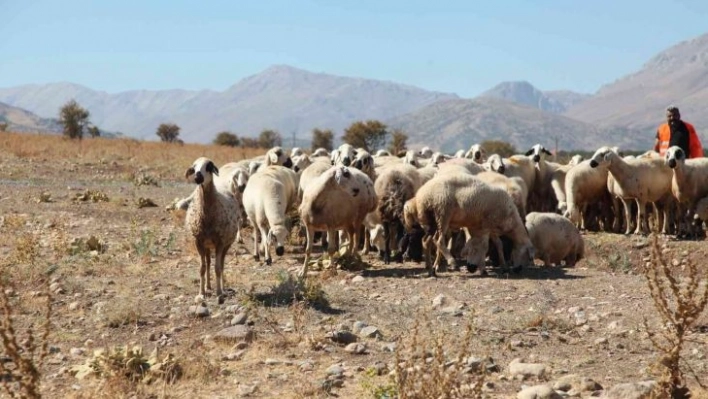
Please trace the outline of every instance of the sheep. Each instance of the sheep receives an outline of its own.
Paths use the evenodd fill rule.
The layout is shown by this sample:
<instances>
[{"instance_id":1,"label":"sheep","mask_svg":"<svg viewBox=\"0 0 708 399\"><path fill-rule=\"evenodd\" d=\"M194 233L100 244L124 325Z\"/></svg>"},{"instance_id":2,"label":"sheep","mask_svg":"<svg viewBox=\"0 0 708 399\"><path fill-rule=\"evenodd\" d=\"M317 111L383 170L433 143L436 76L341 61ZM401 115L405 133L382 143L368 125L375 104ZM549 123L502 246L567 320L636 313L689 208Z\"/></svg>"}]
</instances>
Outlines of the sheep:
<instances>
[{"instance_id":1,"label":"sheep","mask_svg":"<svg viewBox=\"0 0 708 399\"><path fill-rule=\"evenodd\" d=\"M431 165L436 166L449 160L453 159L454 158L446 154L440 152L436 152L434 153L433 153L427 165Z\"/></svg>"},{"instance_id":2,"label":"sheep","mask_svg":"<svg viewBox=\"0 0 708 399\"><path fill-rule=\"evenodd\" d=\"M374 156L377 157L387 156L391 156L392 155L389 151L382 149L381 149L377 151Z\"/></svg>"},{"instance_id":3,"label":"sheep","mask_svg":"<svg viewBox=\"0 0 708 399\"><path fill-rule=\"evenodd\" d=\"M311 164L311 165L304 169L300 175L298 187L298 196L301 200L302 194L309 184L317 178L326 171L332 167L330 161L319 160Z\"/></svg>"},{"instance_id":4,"label":"sheep","mask_svg":"<svg viewBox=\"0 0 708 399\"><path fill-rule=\"evenodd\" d=\"M339 165L350 166L356 155L356 152L353 146L349 145L351 144L344 143L335 150L330 154L332 165Z\"/></svg>"},{"instance_id":5,"label":"sheep","mask_svg":"<svg viewBox=\"0 0 708 399\"><path fill-rule=\"evenodd\" d=\"M318 148L312 153L312 157L329 157L330 155L329 151L326 150L326 149L319 147L321 148Z\"/></svg>"},{"instance_id":6,"label":"sheep","mask_svg":"<svg viewBox=\"0 0 708 399\"><path fill-rule=\"evenodd\" d=\"M252 160L254 161L250 161L248 165L248 171L249 175L254 175L262 165L263 163L262 161L258 161Z\"/></svg>"},{"instance_id":7,"label":"sheep","mask_svg":"<svg viewBox=\"0 0 708 399\"><path fill-rule=\"evenodd\" d=\"M418 159L419 155L415 151L409 150L408 150L403 158L403 163L406 164L413 166L417 168L421 166L421 165Z\"/></svg>"},{"instance_id":8,"label":"sheep","mask_svg":"<svg viewBox=\"0 0 708 399\"><path fill-rule=\"evenodd\" d=\"M440 174L421 187L405 209L404 218L406 229L410 229L417 223L425 230L424 247L426 251L426 266L430 275L434 277L439 265L437 258L434 265L430 265L430 251L434 242L439 252L444 255L449 264L455 268L455 260L444 244L446 233L453 228L466 228L472 240L484 242L484 236L491 234L498 236L506 235L515 243L512 252L513 270L518 273L522 267L533 263L533 247L524 225L513 201L505 190L490 185L473 176L462 174ZM467 263L468 271L474 272L478 265ZM470 253L475 251L468 251L468 262L470 262Z\"/></svg>"},{"instance_id":9,"label":"sheep","mask_svg":"<svg viewBox=\"0 0 708 399\"><path fill-rule=\"evenodd\" d=\"M630 210L627 201L633 199L638 206L637 225L634 235L649 231L644 218L645 207L648 202L654 203L666 200L666 197L671 195L672 170L660 159L648 158L625 161L618 154L608 147L602 147L595 152L590 161L590 167L595 168L601 165L607 165L609 172L615 180L618 190L616 194L625 207L625 218L627 222L627 229L626 234L630 234ZM664 209L664 220L663 231L666 232L668 228L668 218Z\"/></svg>"},{"instance_id":10,"label":"sheep","mask_svg":"<svg viewBox=\"0 0 708 399\"><path fill-rule=\"evenodd\" d=\"M485 162L486 158L486 152L484 148L479 144L473 144L470 148L465 154L465 158L472 159L475 163L481 164Z\"/></svg>"},{"instance_id":11,"label":"sheep","mask_svg":"<svg viewBox=\"0 0 708 399\"><path fill-rule=\"evenodd\" d=\"M364 150L357 151L357 152L352 164L355 168L360 170L368 176L372 181L376 180L376 174L374 164L374 158L370 154L370 153Z\"/></svg>"},{"instance_id":12,"label":"sheep","mask_svg":"<svg viewBox=\"0 0 708 399\"><path fill-rule=\"evenodd\" d=\"M461 149L454 154L454 158L465 158L465 154L466 154L465 150Z\"/></svg>"},{"instance_id":13,"label":"sheep","mask_svg":"<svg viewBox=\"0 0 708 399\"><path fill-rule=\"evenodd\" d=\"M372 180L362 172L353 168L338 165L330 168L307 187L303 194L303 200L298 209L301 221L305 226L307 237L307 243L304 262L299 277L306 277L315 231L326 231L331 232L342 228L347 234L349 243L346 249L346 254L355 253L358 238L359 228L367 214L376 208L377 199ZM330 241L329 255L335 253Z\"/></svg>"},{"instance_id":14,"label":"sheep","mask_svg":"<svg viewBox=\"0 0 708 399\"><path fill-rule=\"evenodd\" d=\"M673 173L671 185L671 190L673 195L679 203L679 215L687 219L683 221L690 221L694 218L692 215L696 208L696 203L701 199L708 196L708 158L686 159L686 154L679 146L672 146L667 151L665 155L665 163L672 169Z\"/></svg>"},{"instance_id":15,"label":"sheep","mask_svg":"<svg viewBox=\"0 0 708 399\"><path fill-rule=\"evenodd\" d=\"M426 146L424 147L416 154L422 158L428 159L432 157L433 153L432 149L430 149L430 148Z\"/></svg>"},{"instance_id":16,"label":"sheep","mask_svg":"<svg viewBox=\"0 0 708 399\"><path fill-rule=\"evenodd\" d=\"M254 245L254 256L256 260L260 260L260 253L258 245L258 233L260 232L266 265L270 265L272 261L269 248L272 241L276 242L276 254L281 257L284 253L284 247L288 232L285 225L286 213L289 209L294 207L297 201L298 176L294 171L283 166L263 166L260 171L251 177L243 195L243 203L250 222L253 227Z\"/></svg>"},{"instance_id":17,"label":"sheep","mask_svg":"<svg viewBox=\"0 0 708 399\"><path fill-rule=\"evenodd\" d=\"M609 178L607 165L599 165L594 168L590 165L591 160L585 160L570 168L566 173L564 187L565 202L559 197L558 207L562 214L577 226L581 228L586 228L587 210L588 206L607 200L609 195L608 186L608 180Z\"/></svg>"},{"instance_id":18,"label":"sheep","mask_svg":"<svg viewBox=\"0 0 708 399\"><path fill-rule=\"evenodd\" d=\"M584 159L584 157L582 155L578 154L574 155L573 155L567 164L568 165L576 165L583 161Z\"/></svg>"},{"instance_id":19,"label":"sheep","mask_svg":"<svg viewBox=\"0 0 708 399\"><path fill-rule=\"evenodd\" d=\"M574 267L577 261L584 257L584 242L582 237L577 228L567 219L560 215L553 213L548 213L530 212L527 216L525 225L531 240L535 249L535 257L543 261L545 266L555 265L560 267L561 261L564 261L566 267Z\"/></svg>"},{"instance_id":20,"label":"sheep","mask_svg":"<svg viewBox=\"0 0 708 399\"><path fill-rule=\"evenodd\" d=\"M496 172L501 174L505 174L505 165L500 155L496 154L491 154L482 165L484 170Z\"/></svg>"},{"instance_id":21,"label":"sheep","mask_svg":"<svg viewBox=\"0 0 708 399\"><path fill-rule=\"evenodd\" d=\"M694 221L697 225L701 225L703 221L708 221L708 197L705 197L696 202L696 206L694 216Z\"/></svg>"},{"instance_id":22,"label":"sheep","mask_svg":"<svg viewBox=\"0 0 708 399\"><path fill-rule=\"evenodd\" d=\"M294 147L291 149L290 156L292 158L293 158L297 156L301 156L306 155L304 151L299 147Z\"/></svg>"},{"instance_id":23,"label":"sheep","mask_svg":"<svg viewBox=\"0 0 708 399\"><path fill-rule=\"evenodd\" d=\"M527 151L525 155L531 158L534 163L536 174L534 187L531 193L530 208L539 211L553 211L557 206L556 196L549 195L552 189L551 182L553 175L562 165L552 162L546 160L545 157L553 154L540 144L535 144L531 149Z\"/></svg>"},{"instance_id":24,"label":"sheep","mask_svg":"<svg viewBox=\"0 0 708 399\"><path fill-rule=\"evenodd\" d=\"M526 212L526 207L527 189L522 179L518 177L508 177L495 172L486 171L476 174L475 176L486 183L503 189L511 196L522 220L525 218Z\"/></svg>"},{"instance_id":25,"label":"sheep","mask_svg":"<svg viewBox=\"0 0 708 399\"><path fill-rule=\"evenodd\" d=\"M218 189L214 182L214 176L219 176L219 170L209 158L199 157L185 173L185 177L197 185L194 191L193 199L187 210L185 224L191 234L201 262L200 271L199 298L204 299L207 289L211 290L210 273L211 251L214 250L215 260L216 294L220 305L224 302L223 289L223 272L225 256L236 238L239 220L238 204L231 191Z\"/></svg>"},{"instance_id":26,"label":"sheep","mask_svg":"<svg viewBox=\"0 0 708 399\"><path fill-rule=\"evenodd\" d=\"M523 155L515 155L503 159L504 170L503 174L508 177L513 177L517 176L523 179L530 194L535 189L536 173L535 166L533 160Z\"/></svg>"},{"instance_id":27,"label":"sheep","mask_svg":"<svg viewBox=\"0 0 708 399\"><path fill-rule=\"evenodd\" d=\"M296 173L300 173L313 163L313 159L307 155L303 154L304 155L297 155L292 158L292 168Z\"/></svg>"},{"instance_id":28,"label":"sheep","mask_svg":"<svg viewBox=\"0 0 708 399\"><path fill-rule=\"evenodd\" d=\"M263 166L280 165L288 168L292 167L292 160L282 148L283 147L277 146L268 150L265 155L263 162Z\"/></svg>"},{"instance_id":29,"label":"sheep","mask_svg":"<svg viewBox=\"0 0 708 399\"><path fill-rule=\"evenodd\" d=\"M439 165L438 166L439 173L452 173L450 172L445 172L448 170L455 170L459 171L459 168L463 168L467 170L469 174L478 174L486 170L480 165L470 160L462 158L455 158L450 160Z\"/></svg>"},{"instance_id":30,"label":"sheep","mask_svg":"<svg viewBox=\"0 0 708 399\"><path fill-rule=\"evenodd\" d=\"M393 164L379 170L379 174L374 184L375 192L378 199L378 204L377 209L378 217L382 224L385 243L384 254L384 263L390 264L391 241L404 226L400 223L403 219L403 207L406 201L414 196L416 192L421 185L420 180L420 176L415 168L409 165L403 164Z\"/></svg>"}]
</instances>

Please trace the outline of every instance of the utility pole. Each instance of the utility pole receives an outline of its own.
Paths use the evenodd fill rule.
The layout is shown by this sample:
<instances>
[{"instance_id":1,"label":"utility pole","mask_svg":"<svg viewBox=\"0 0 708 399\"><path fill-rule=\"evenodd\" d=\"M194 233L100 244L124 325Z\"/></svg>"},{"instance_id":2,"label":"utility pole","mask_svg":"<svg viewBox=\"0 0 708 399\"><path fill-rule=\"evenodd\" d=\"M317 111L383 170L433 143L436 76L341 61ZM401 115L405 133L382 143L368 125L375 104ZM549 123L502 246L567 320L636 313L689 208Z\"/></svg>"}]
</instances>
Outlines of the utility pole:
<instances>
[{"instance_id":1,"label":"utility pole","mask_svg":"<svg viewBox=\"0 0 708 399\"><path fill-rule=\"evenodd\" d=\"M292 139L292 143L291 147L294 148L296 145L297 131L295 130L293 130L291 134Z\"/></svg>"},{"instance_id":2,"label":"utility pole","mask_svg":"<svg viewBox=\"0 0 708 399\"><path fill-rule=\"evenodd\" d=\"M555 143L554 158L554 162L557 162L558 154L558 149L559 151L558 144L558 138L556 135L554 138Z\"/></svg>"}]
</instances>

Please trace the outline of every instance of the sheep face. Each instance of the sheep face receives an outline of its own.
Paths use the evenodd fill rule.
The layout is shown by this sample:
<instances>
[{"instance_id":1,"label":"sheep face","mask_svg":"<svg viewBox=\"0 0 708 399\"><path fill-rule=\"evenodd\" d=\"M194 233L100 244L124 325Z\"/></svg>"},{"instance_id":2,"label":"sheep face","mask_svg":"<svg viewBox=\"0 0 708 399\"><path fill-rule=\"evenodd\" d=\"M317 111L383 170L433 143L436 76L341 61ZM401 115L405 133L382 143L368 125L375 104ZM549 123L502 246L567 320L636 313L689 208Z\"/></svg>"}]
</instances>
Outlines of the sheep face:
<instances>
[{"instance_id":1,"label":"sheep face","mask_svg":"<svg viewBox=\"0 0 708 399\"><path fill-rule=\"evenodd\" d=\"M301 172L306 168L313 163L311 158L305 155L302 155L298 156L294 156L292 159L292 170L296 172L296 173L300 173Z\"/></svg>"},{"instance_id":2,"label":"sheep face","mask_svg":"<svg viewBox=\"0 0 708 399\"><path fill-rule=\"evenodd\" d=\"M424 158L430 158L433 154L433 152L428 146L424 147L419 151L418 155Z\"/></svg>"},{"instance_id":3,"label":"sheep face","mask_svg":"<svg viewBox=\"0 0 708 399\"><path fill-rule=\"evenodd\" d=\"M283 256L284 252L284 246L286 242L288 234L288 230L283 225L277 225L272 227L269 232L268 243L276 245L276 255Z\"/></svg>"},{"instance_id":4,"label":"sheep face","mask_svg":"<svg viewBox=\"0 0 708 399\"><path fill-rule=\"evenodd\" d=\"M498 173L503 174L505 173L505 165L500 155L496 154L492 154L488 159L487 162L491 171L494 171Z\"/></svg>"},{"instance_id":5,"label":"sheep face","mask_svg":"<svg viewBox=\"0 0 708 399\"><path fill-rule=\"evenodd\" d=\"M670 168L674 169L679 162L683 162L686 158L686 154L680 147L676 146L671 146L667 151L665 157L665 162Z\"/></svg>"},{"instance_id":6,"label":"sheep face","mask_svg":"<svg viewBox=\"0 0 708 399\"><path fill-rule=\"evenodd\" d=\"M417 168L419 166L416 152L410 150L406 152L406 153L403 160L404 163L411 165Z\"/></svg>"},{"instance_id":7,"label":"sheep face","mask_svg":"<svg viewBox=\"0 0 708 399\"><path fill-rule=\"evenodd\" d=\"M472 145L465 155L466 158L469 158L474 160L475 162L480 163L482 162L486 154L486 152L479 143L474 145Z\"/></svg>"},{"instance_id":8,"label":"sheep face","mask_svg":"<svg viewBox=\"0 0 708 399\"><path fill-rule=\"evenodd\" d=\"M333 151L331 157L333 165L339 165L350 166L352 162L356 156L356 152L354 148L350 145L345 143L340 146L337 150Z\"/></svg>"},{"instance_id":9,"label":"sheep face","mask_svg":"<svg viewBox=\"0 0 708 399\"><path fill-rule=\"evenodd\" d=\"M192 182L199 185L210 183L213 179L213 175L218 176L219 170L209 158L201 157L195 161L191 167L186 170L185 177Z\"/></svg>"},{"instance_id":10,"label":"sheep face","mask_svg":"<svg viewBox=\"0 0 708 399\"><path fill-rule=\"evenodd\" d=\"M535 250L533 246L530 241L527 243L519 244L515 244L511 255L514 269L519 269L522 267L526 267L530 266L534 264Z\"/></svg>"},{"instance_id":11,"label":"sheep face","mask_svg":"<svg viewBox=\"0 0 708 399\"><path fill-rule=\"evenodd\" d=\"M613 156L617 155L611 148L607 147L603 147L598 149L592 157L590 163L591 168L595 168L601 165L606 165L610 163Z\"/></svg>"},{"instance_id":12,"label":"sheep face","mask_svg":"<svg viewBox=\"0 0 708 399\"><path fill-rule=\"evenodd\" d=\"M293 158L297 156L301 156L306 154L304 152L301 148L297 147L295 147L291 149L290 157Z\"/></svg>"},{"instance_id":13,"label":"sheep face","mask_svg":"<svg viewBox=\"0 0 708 399\"><path fill-rule=\"evenodd\" d=\"M246 172L242 170L238 170L234 176L233 177L233 181L239 192L243 193L245 189L249 177Z\"/></svg>"},{"instance_id":14,"label":"sheep face","mask_svg":"<svg viewBox=\"0 0 708 399\"><path fill-rule=\"evenodd\" d=\"M373 168L374 162L373 157L369 153L365 152L358 152L353 164L354 167L362 171L366 171Z\"/></svg>"},{"instance_id":15,"label":"sheep face","mask_svg":"<svg viewBox=\"0 0 708 399\"><path fill-rule=\"evenodd\" d=\"M439 152L437 152L432 155L431 160L431 164L436 165L436 166L447 161L452 158L447 155Z\"/></svg>"},{"instance_id":16,"label":"sheep face","mask_svg":"<svg viewBox=\"0 0 708 399\"><path fill-rule=\"evenodd\" d=\"M553 154L540 144L535 144L537 145L531 146L533 147L524 154L527 156L531 156L531 157L535 163L539 163L541 159L543 154L550 156Z\"/></svg>"}]
</instances>

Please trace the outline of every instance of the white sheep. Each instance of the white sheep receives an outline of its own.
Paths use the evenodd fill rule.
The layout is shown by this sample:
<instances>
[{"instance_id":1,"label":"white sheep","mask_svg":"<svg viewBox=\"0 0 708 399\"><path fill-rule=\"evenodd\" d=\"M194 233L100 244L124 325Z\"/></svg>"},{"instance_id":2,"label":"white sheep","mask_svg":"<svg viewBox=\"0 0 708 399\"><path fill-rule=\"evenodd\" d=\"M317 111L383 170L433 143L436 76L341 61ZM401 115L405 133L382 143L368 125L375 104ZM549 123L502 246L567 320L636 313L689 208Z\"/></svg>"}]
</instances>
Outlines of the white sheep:
<instances>
[{"instance_id":1,"label":"white sheep","mask_svg":"<svg viewBox=\"0 0 708 399\"><path fill-rule=\"evenodd\" d=\"M523 220L526 215L526 201L528 194L524 181L519 177L508 177L496 172L485 171L474 175L479 179L490 185L504 189L509 194L518 210L520 216Z\"/></svg>"},{"instance_id":2,"label":"white sheep","mask_svg":"<svg viewBox=\"0 0 708 399\"><path fill-rule=\"evenodd\" d=\"M411 201L405 208L404 218L407 229L412 229L417 221L425 232L424 245L426 249L426 265L431 275L435 275L439 264L436 258L435 265L430 264L430 251L434 242L438 250L446 259L451 266L455 269L455 260L444 244L447 232L451 229L466 228L472 239L481 242L486 240L479 238L491 234L498 236L507 235L514 244L512 252L513 270L517 272L524 266L533 264L533 247L520 216L511 198L505 190L490 185L473 176L465 174L440 174L422 186ZM480 265L467 264L468 270L473 271Z\"/></svg>"},{"instance_id":3,"label":"white sheep","mask_svg":"<svg viewBox=\"0 0 708 399\"><path fill-rule=\"evenodd\" d=\"M332 167L330 160L317 160L311 164L311 165L304 169L300 175L298 187L298 196L301 200L302 194L309 184L321 175L326 171Z\"/></svg>"},{"instance_id":4,"label":"white sheep","mask_svg":"<svg viewBox=\"0 0 708 399\"><path fill-rule=\"evenodd\" d=\"M279 145L268 150L265 155L263 162L263 166L281 165L287 168L292 167L292 160L284 150Z\"/></svg>"},{"instance_id":5,"label":"white sheep","mask_svg":"<svg viewBox=\"0 0 708 399\"><path fill-rule=\"evenodd\" d=\"M529 194L534 190L536 181L536 174L535 164L532 159L524 155L515 155L503 159L504 170L503 175L510 177L519 177L523 179L527 187Z\"/></svg>"},{"instance_id":6,"label":"white sheep","mask_svg":"<svg viewBox=\"0 0 708 399\"><path fill-rule=\"evenodd\" d=\"M567 165L576 165L583 161L584 159L584 157L582 155L578 154L572 156Z\"/></svg>"},{"instance_id":7,"label":"white sheep","mask_svg":"<svg viewBox=\"0 0 708 399\"><path fill-rule=\"evenodd\" d=\"M286 226L286 214L289 209L294 208L297 202L298 175L292 170L283 166L275 166L261 167L258 173L252 176L243 194L243 202L246 213L253 228L254 244L254 256L257 261L261 258L258 243L258 236L260 231L265 259L265 263L269 265L273 262L270 253L270 244L275 241L277 255L282 257L288 233Z\"/></svg>"},{"instance_id":8,"label":"white sheep","mask_svg":"<svg viewBox=\"0 0 708 399\"><path fill-rule=\"evenodd\" d=\"M328 151L324 148L318 147L312 154L313 157L329 157L330 155L329 151Z\"/></svg>"},{"instance_id":9,"label":"white sheep","mask_svg":"<svg viewBox=\"0 0 708 399\"><path fill-rule=\"evenodd\" d=\"M356 150L350 144L344 143L335 150L330 154L331 160L332 165L339 165L350 166L356 155Z\"/></svg>"},{"instance_id":10,"label":"white sheep","mask_svg":"<svg viewBox=\"0 0 708 399\"><path fill-rule=\"evenodd\" d=\"M302 277L306 276L312 248L315 231L326 231L331 232L341 229L345 231L348 236L348 244L346 248L346 255L355 253L358 240L359 229L367 214L375 209L377 201L372 180L362 172L356 169L338 165L332 167L316 179L304 190L302 202L299 207L300 220L305 226L307 237L307 243L303 266L299 274ZM331 239L328 251L332 256L334 247Z\"/></svg>"},{"instance_id":11,"label":"white sheep","mask_svg":"<svg viewBox=\"0 0 708 399\"><path fill-rule=\"evenodd\" d=\"M381 149L377 151L374 156L378 157L385 156L389 156L393 155L388 151L383 149Z\"/></svg>"},{"instance_id":12,"label":"white sheep","mask_svg":"<svg viewBox=\"0 0 708 399\"><path fill-rule=\"evenodd\" d=\"M292 158L293 158L297 156L301 156L306 155L304 151L299 147L294 147L291 149L290 156Z\"/></svg>"},{"instance_id":13,"label":"white sheep","mask_svg":"<svg viewBox=\"0 0 708 399\"><path fill-rule=\"evenodd\" d=\"M704 158L686 159L686 154L679 146L672 146L667 151L665 155L665 162L673 171L671 190L679 205L679 216L686 218L680 222L692 222L697 202L708 195L708 158ZM687 230L685 224L683 233Z\"/></svg>"},{"instance_id":14,"label":"white sheep","mask_svg":"<svg viewBox=\"0 0 708 399\"><path fill-rule=\"evenodd\" d=\"M416 152L412 150L407 150L403 159L403 163L406 164L413 166L417 168L421 166L421 164L419 161L419 154Z\"/></svg>"},{"instance_id":15,"label":"white sheep","mask_svg":"<svg viewBox=\"0 0 708 399\"><path fill-rule=\"evenodd\" d=\"M231 191L221 191L214 184L214 176L219 176L219 170L211 160L200 156L186 172L185 176L197 185L194 192L193 199L187 210L185 223L192 236L196 248L200 256L200 280L199 293L200 299L204 298L207 289L211 291L210 273L211 251L214 251L215 263L216 295L220 304L224 302L223 289L223 273L225 256L235 239L239 223L239 213L238 204Z\"/></svg>"},{"instance_id":16,"label":"white sheep","mask_svg":"<svg viewBox=\"0 0 708 399\"><path fill-rule=\"evenodd\" d=\"M304 170L314 162L313 158L305 154L301 155L297 155L292 158L292 168L296 173L300 173Z\"/></svg>"},{"instance_id":17,"label":"white sheep","mask_svg":"<svg viewBox=\"0 0 708 399\"><path fill-rule=\"evenodd\" d=\"M491 154L482 165L484 170L496 172L501 174L505 174L505 165L500 155L496 154Z\"/></svg>"},{"instance_id":18,"label":"white sheep","mask_svg":"<svg viewBox=\"0 0 708 399\"><path fill-rule=\"evenodd\" d=\"M374 159L368 151L362 150L358 150L354 159L352 163L352 166L360 170L368 176L372 181L376 180L376 175Z\"/></svg>"},{"instance_id":19,"label":"white sheep","mask_svg":"<svg viewBox=\"0 0 708 399\"><path fill-rule=\"evenodd\" d=\"M455 158L450 160L439 165L438 166L439 173L453 173L446 170L459 170L459 168L463 168L467 170L471 174L477 174L485 171L484 167L478 164L471 160L462 158Z\"/></svg>"},{"instance_id":20,"label":"white sheep","mask_svg":"<svg viewBox=\"0 0 708 399\"><path fill-rule=\"evenodd\" d=\"M433 150L430 147L426 146L422 148L417 154L419 156L426 159L431 158L433 154Z\"/></svg>"},{"instance_id":21,"label":"white sheep","mask_svg":"<svg viewBox=\"0 0 708 399\"><path fill-rule=\"evenodd\" d=\"M637 225L634 234L648 233L649 229L644 218L646 204L664 201L671 196L671 190L672 172L662 159L652 158L642 158L626 161L614 151L608 147L602 147L595 152L590 161L590 166L594 168L603 165L607 165L608 171L614 178L616 189L616 194L624 205L627 224L626 234L630 234L630 208L627 201L634 200L638 206ZM664 209L663 231L667 233L668 225L667 209Z\"/></svg>"},{"instance_id":22,"label":"white sheep","mask_svg":"<svg viewBox=\"0 0 708 399\"><path fill-rule=\"evenodd\" d=\"M470 148L465 154L464 158L472 159L475 163L481 164L485 162L486 158L486 152L484 148L479 144L473 144Z\"/></svg>"},{"instance_id":23,"label":"white sheep","mask_svg":"<svg viewBox=\"0 0 708 399\"><path fill-rule=\"evenodd\" d=\"M466 154L465 150L461 149L454 154L454 158L465 158L465 154Z\"/></svg>"},{"instance_id":24,"label":"white sheep","mask_svg":"<svg viewBox=\"0 0 708 399\"><path fill-rule=\"evenodd\" d=\"M577 228L566 218L560 215L553 213L548 213L530 212L526 218L526 228L535 249L535 258L543 260L545 266L555 265L560 266L563 260L566 267L574 267L577 261L584 257L584 244L583 239Z\"/></svg>"}]
</instances>

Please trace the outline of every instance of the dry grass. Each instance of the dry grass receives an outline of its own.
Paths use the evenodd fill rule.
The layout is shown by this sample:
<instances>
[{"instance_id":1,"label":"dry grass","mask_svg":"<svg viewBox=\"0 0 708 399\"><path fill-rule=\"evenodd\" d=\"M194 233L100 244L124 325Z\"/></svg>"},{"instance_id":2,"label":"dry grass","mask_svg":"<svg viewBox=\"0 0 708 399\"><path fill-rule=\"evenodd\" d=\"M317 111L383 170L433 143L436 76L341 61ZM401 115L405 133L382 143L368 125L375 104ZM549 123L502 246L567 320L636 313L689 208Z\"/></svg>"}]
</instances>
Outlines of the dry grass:
<instances>
[{"instance_id":1,"label":"dry grass","mask_svg":"<svg viewBox=\"0 0 708 399\"><path fill-rule=\"evenodd\" d=\"M685 343L686 336L705 308L708 301L708 280L704 274L699 271L695 263L688 261L684 263L685 276L679 276L679 271L670 266L664 255L655 235L652 241L652 260L645 263L644 270L647 281L655 307L662 321L663 328L651 329L645 319L644 324L653 345L661 354L653 369L660 375L654 391L655 398L690 398L690 392L686 384L682 367L682 350Z\"/></svg>"}]
</instances>

